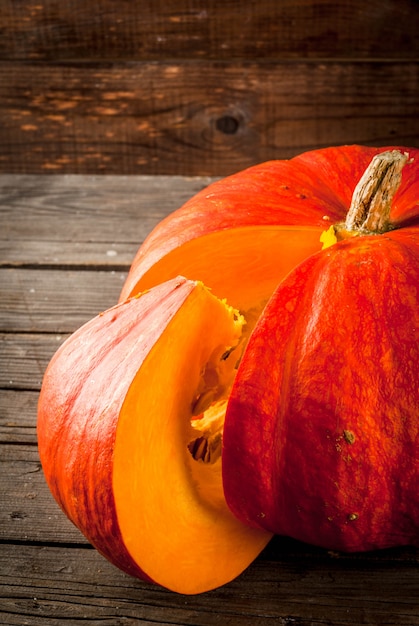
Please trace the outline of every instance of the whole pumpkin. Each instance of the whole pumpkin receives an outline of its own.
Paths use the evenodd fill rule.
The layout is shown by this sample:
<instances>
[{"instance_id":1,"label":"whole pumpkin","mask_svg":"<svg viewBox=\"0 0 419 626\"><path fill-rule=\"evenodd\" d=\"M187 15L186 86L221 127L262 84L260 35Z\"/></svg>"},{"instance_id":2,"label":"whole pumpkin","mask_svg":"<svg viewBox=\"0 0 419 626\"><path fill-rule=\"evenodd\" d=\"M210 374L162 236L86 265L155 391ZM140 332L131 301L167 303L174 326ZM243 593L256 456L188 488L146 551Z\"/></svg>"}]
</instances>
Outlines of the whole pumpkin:
<instances>
[{"instance_id":1,"label":"whole pumpkin","mask_svg":"<svg viewBox=\"0 0 419 626\"><path fill-rule=\"evenodd\" d=\"M47 369L41 393L38 419L39 449L47 481L62 508L100 551L125 571L184 593L197 593L229 581L247 566L276 532L332 549L362 550L419 542L418 463L419 421L418 327L419 243L419 151L411 148L371 148L351 146L309 152L290 160L265 163L212 184L157 226L139 250L121 294L121 304L91 321L64 344Z\"/></svg>"}]
</instances>

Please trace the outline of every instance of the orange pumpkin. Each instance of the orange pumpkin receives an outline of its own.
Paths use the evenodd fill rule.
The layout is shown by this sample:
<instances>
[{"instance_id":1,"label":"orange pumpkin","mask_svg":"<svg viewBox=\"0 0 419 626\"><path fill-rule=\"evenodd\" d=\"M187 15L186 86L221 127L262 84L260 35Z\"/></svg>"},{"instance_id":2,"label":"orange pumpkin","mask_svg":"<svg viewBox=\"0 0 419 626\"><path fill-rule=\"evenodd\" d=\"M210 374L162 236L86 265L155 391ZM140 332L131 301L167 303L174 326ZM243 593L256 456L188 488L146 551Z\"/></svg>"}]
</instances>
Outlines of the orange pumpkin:
<instances>
[{"instance_id":1,"label":"orange pumpkin","mask_svg":"<svg viewBox=\"0 0 419 626\"><path fill-rule=\"evenodd\" d=\"M291 160L261 164L209 186L156 227L139 250L121 295L121 303L88 323L65 343L47 369L40 397L38 424L40 455L49 486L66 513L104 555L127 572L183 593L197 593L223 584L238 575L264 547L274 532L333 549L360 550L419 542L418 469L419 414L418 333L419 238L418 151L410 148L383 149L352 146L308 152Z\"/></svg>"}]
</instances>

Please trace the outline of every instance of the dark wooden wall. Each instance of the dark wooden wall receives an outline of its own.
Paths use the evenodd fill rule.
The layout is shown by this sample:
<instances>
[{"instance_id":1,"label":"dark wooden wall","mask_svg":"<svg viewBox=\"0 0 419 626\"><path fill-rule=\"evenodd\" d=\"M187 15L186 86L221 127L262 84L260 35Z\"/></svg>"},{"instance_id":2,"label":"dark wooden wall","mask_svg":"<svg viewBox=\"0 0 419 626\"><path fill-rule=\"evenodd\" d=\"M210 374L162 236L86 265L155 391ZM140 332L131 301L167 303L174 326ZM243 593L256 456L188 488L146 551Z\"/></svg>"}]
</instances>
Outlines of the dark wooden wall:
<instances>
[{"instance_id":1,"label":"dark wooden wall","mask_svg":"<svg viewBox=\"0 0 419 626\"><path fill-rule=\"evenodd\" d=\"M0 0L0 171L12 173L67 173L224 175L265 159L289 157L307 149L346 143L419 145L419 0L107 0Z\"/></svg>"}]
</instances>

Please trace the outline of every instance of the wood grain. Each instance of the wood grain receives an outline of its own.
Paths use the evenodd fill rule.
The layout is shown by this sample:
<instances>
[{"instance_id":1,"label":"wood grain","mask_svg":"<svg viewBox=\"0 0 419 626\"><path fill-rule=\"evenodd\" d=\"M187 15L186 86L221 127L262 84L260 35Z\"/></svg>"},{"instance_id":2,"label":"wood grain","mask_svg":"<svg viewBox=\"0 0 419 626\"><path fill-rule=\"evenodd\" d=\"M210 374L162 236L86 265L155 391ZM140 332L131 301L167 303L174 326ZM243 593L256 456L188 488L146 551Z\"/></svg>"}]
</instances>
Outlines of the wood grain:
<instances>
[{"instance_id":1,"label":"wood grain","mask_svg":"<svg viewBox=\"0 0 419 626\"><path fill-rule=\"evenodd\" d=\"M25 391L0 388L0 444L5 443L36 445L37 441L36 434L36 418L38 398L38 391Z\"/></svg>"},{"instance_id":2,"label":"wood grain","mask_svg":"<svg viewBox=\"0 0 419 626\"><path fill-rule=\"evenodd\" d=\"M415 0L344 0L337 2L326 0L257 0L218 2L187 0L123 2L116 5L110 0L94 0L88 3L78 0L60 2L50 0L34 3L28 0L4 2L0 5L0 22L3 28L0 50L0 58L48 60L54 63L58 60L113 60L218 59L252 59L256 57L268 59L325 58L417 58L419 47L418 37L419 17Z\"/></svg>"},{"instance_id":3,"label":"wood grain","mask_svg":"<svg viewBox=\"0 0 419 626\"><path fill-rule=\"evenodd\" d=\"M55 502L46 486L36 446L30 445L4 445L0 446L1 469L0 476L0 490L2 494L2 506L0 512L0 540L15 541L54 543L88 543L81 534L66 517ZM32 417L35 422L36 413Z\"/></svg>"},{"instance_id":4,"label":"wood grain","mask_svg":"<svg viewBox=\"0 0 419 626\"><path fill-rule=\"evenodd\" d=\"M225 62L205 61L149 62L119 65L63 64L0 63L0 171L11 173L53 173L205 175L223 176L258 162L276 158L288 158L302 151L330 145L356 143L381 146L391 144L416 145L419 135L419 65L415 62L381 61L270 62L265 60Z\"/></svg>"},{"instance_id":5,"label":"wood grain","mask_svg":"<svg viewBox=\"0 0 419 626\"><path fill-rule=\"evenodd\" d=\"M304 549L293 542L278 539L267 550L241 577L222 588L199 596L177 596L130 578L114 568L95 551L80 547L28 546L7 546L0 553L0 580L3 584L1 610L6 624L73 624L82 621L91 624L160 624L206 626L214 624L265 626L271 624L286 626L309 626L316 625L339 626L367 625L376 626L416 626L418 622L417 604L413 599L418 583L417 562L405 559L403 567L389 555L387 560L363 559L358 561L342 560L322 552L312 554L311 560L304 561ZM25 621L17 622L16 615Z\"/></svg>"},{"instance_id":6,"label":"wood grain","mask_svg":"<svg viewBox=\"0 0 419 626\"><path fill-rule=\"evenodd\" d=\"M39 391L41 386L43 376L48 363L55 352L68 335L56 334L20 334L13 332L0 333L0 389L11 390Z\"/></svg>"},{"instance_id":7,"label":"wood grain","mask_svg":"<svg viewBox=\"0 0 419 626\"><path fill-rule=\"evenodd\" d=\"M73 175L64 177L59 176L3 175L0 180L0 267L54 267L107 269L116 271L127 270L140 244L157 223L215 179L202 177L162 177L138 176L134 177L118 176L101 177ZM28 222L32 225L29 231Z\"/></svg>"},{"instance_id":8,"label":"wood grain","mask_svg":"<svg viewBox=\"0 0 419 626\"><path fill-rule=\"evenodd\" d=\"M72 271L38 270L0 269L0 325L7 332L38 332L67 333L72 332L92 317L116 304L127 272L113 271Z\"/></svg>"}]
</instances>

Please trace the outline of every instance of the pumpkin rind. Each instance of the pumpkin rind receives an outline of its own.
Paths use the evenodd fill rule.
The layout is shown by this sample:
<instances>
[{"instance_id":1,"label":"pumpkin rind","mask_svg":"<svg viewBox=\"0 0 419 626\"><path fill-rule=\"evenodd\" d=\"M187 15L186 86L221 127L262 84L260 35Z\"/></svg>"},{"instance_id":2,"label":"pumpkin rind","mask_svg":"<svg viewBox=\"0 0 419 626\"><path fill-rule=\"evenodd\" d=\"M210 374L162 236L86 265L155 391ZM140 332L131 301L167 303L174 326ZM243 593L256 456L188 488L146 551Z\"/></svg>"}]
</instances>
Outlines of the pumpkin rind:
<instances>
[{"instance_id":1,"label":"pumpkin rind","mask_svg":"<svg viewBox=\"0 0 419 626\"><path fill-rule=\"evenodd\" d=\"M279 286L258 322L250 339L230 395L224 430L224 489L229 506L243 522L331 549L356 551L419 543L419 506L417 495L419 480L419 368L419 227L391 231L385 235L361 237L340 242L310 258L293 271ZM239 487L247 484L245 494Z\"/></svg>"}]
</instances>

